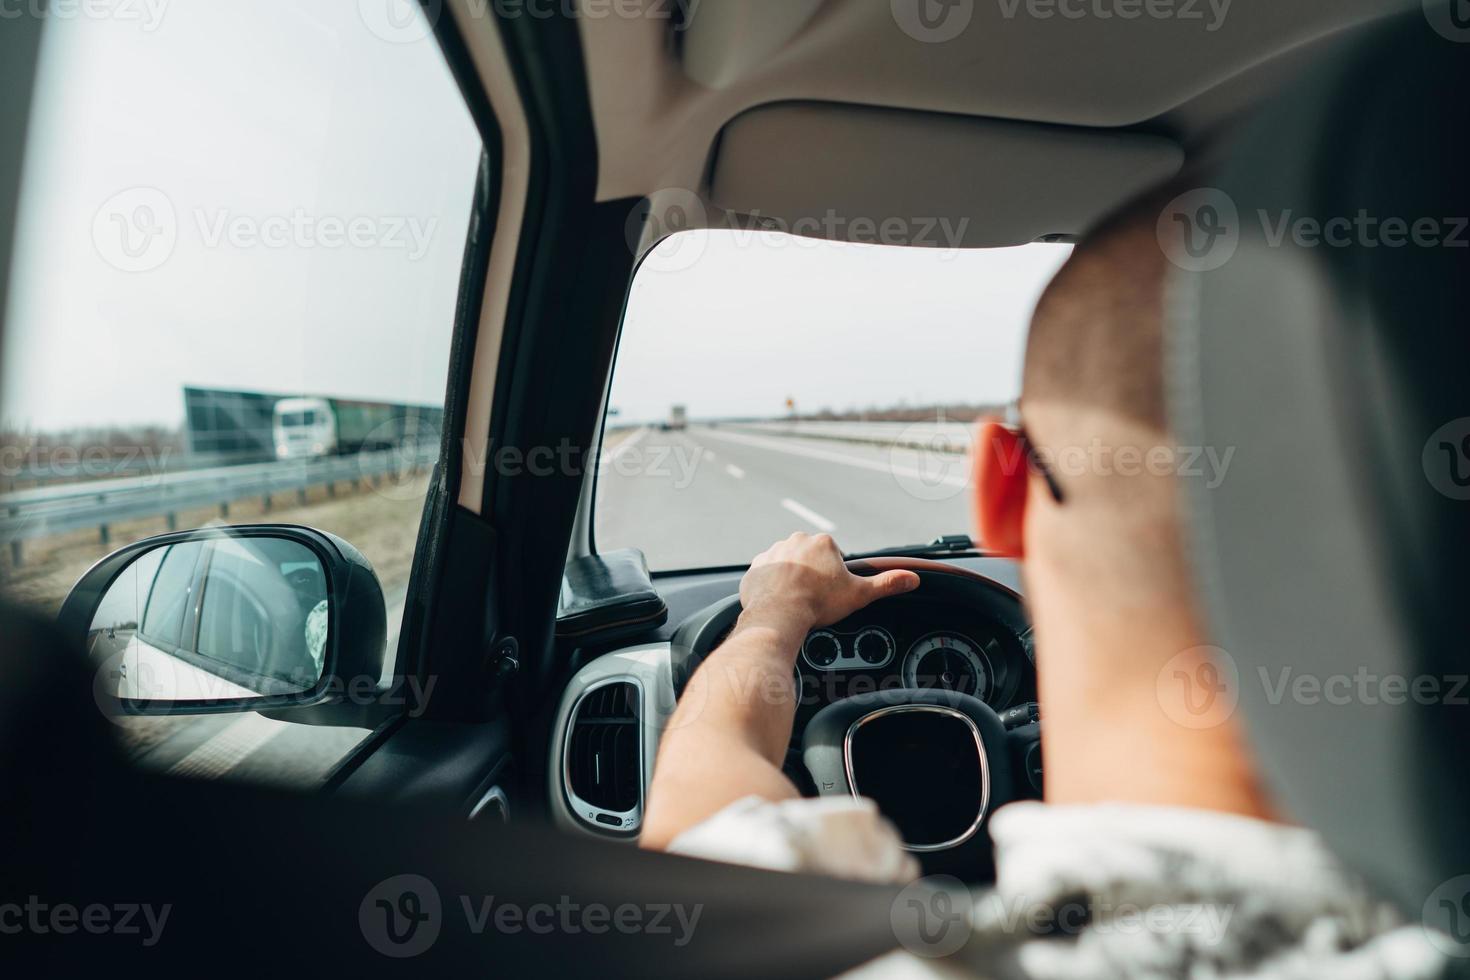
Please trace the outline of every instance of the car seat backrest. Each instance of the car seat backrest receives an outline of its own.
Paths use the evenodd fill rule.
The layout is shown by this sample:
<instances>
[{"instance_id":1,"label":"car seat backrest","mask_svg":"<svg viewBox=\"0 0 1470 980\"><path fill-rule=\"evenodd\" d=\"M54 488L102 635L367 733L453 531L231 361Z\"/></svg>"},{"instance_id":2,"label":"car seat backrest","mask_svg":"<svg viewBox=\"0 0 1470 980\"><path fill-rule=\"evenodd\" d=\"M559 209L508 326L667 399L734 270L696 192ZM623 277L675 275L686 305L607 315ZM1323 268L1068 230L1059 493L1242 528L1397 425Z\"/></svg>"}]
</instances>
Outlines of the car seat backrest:
<instances>
[{"instance_id":1,"label":"car seat backrest","mask_svg":"<svg viewBox=\"0 0 1470 980\"><path fill-rule=\"evenodd\" d=\"M1275 99L1229 148L1213 187L1190 192L1161 223L1161 245L1180 268L1170 287L1170 407L1181 444L1234 453L1217 487L1186 479L1195 564L1234 699L1284 814L1324 831L1333 845L1416 914L1442 881L1470 870L1470 837L1462 832L1470 806L1465 754L1470 747L1470 601L1464 551L1470 519L1470 170L1470 26L1456 42L1443 22L1417 13L1395 19L1341 50ZM1192 234L1187 249L1162 233L1169 223Z\"/></svg>"}]
</instances>

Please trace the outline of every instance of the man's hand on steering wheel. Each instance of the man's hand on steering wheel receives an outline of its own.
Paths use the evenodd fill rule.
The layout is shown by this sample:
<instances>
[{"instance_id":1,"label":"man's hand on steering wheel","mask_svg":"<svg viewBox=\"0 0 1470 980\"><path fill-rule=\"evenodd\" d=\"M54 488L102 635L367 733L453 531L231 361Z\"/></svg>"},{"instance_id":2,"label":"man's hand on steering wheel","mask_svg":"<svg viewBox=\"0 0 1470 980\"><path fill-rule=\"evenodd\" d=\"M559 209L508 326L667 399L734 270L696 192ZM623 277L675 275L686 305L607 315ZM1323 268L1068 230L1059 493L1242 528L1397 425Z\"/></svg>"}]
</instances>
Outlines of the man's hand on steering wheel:
<instances>
[{"instance_id":1,"label":"man's hand on steering wheel","mask_svg":"<svg viewBox=\"0 0 1470 980\"><path fill-rule=\"evenodd\" d=\"M791 685L792 666L808 631L834 623L878 599L908 592L919 586L919 576L911 571L891 571L868 577L853 574L831 536L796 533L759 555L741 581L740 594L743 610L733 634L695 671L664 731L651 785L642 838L643 847L664 848L679 834L743 797L756 796L769 800L796 799L800 792L781 771L790 743L796 704ZM787 696L753 697L751 691L783 690ZM710 779L709 760L719 760L720 779Z\"/></svg>"},{"instance_id":2,"label":"man's hand on steering wheel","mask_svg":"<svg viewBox=\"0 0 1470 980\"><path fill-rule=\"evenodd\" d=\"M756 557L741 583L741 627L762 626L776 629L785 635L799 639L812 629L835 623L881 598L907 593L918 587L921 579L913 571L895 570L872 576L859 576L848 569L834 539L828 534L813 535L797 532Z\"/></svg>"}]
</instances>

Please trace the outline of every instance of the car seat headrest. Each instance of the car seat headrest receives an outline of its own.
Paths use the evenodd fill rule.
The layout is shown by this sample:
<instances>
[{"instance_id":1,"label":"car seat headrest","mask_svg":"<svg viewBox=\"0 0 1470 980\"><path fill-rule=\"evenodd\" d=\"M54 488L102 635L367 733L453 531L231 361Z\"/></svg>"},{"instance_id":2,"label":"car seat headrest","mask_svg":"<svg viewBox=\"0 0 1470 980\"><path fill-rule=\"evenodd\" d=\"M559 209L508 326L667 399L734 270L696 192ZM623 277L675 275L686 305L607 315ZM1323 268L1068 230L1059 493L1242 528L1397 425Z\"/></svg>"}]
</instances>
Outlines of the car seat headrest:
<instances>
[{"instance_id":1,"label":"car seat headrest","mask_svg":"<svg viewBox=\"0 0 1470 980\"><path fill-rule=\"evenodd\" d=\"M1170 408L1180 444L1234 453L1217 487L1187 483L1191 549L1227 678L1262 768L1286 816L1323 831L1338 850L1417 915L1438 885L1470 869L1470 837L1461 830L1470 796L1464 761L1470 736L1470 641L1465 546L1470 525L1470 302L1470 43L1454 43L1420 13L1393 19L1331 56L1244 126L1212 184L1176 199L1160 222L1161 244L1177 266L1168 301Z\"/></svg>"}]
</instances>

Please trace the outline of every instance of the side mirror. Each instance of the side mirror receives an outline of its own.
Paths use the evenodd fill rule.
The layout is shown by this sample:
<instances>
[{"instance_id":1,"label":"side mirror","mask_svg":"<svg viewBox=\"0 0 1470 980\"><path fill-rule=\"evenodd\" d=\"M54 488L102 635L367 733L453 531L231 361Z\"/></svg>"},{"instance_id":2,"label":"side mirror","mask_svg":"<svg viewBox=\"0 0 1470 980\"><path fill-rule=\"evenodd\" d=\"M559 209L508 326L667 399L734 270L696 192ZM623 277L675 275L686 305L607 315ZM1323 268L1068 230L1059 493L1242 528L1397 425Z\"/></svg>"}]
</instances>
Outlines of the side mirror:
<instances>
[{"instance_id":1,"label":"side mirror","mask_svg":"<svg viewBox=\"0 0 1470 980\"><path fill-rule=\"evenodd\" d=\"M127 715L207 714L340 705L371 703L382 688L386 618L382 588L369 562L354 547L333 535L293 525L212 528L167 534L136 542L108 556L84 574L65 600L58 619L63 630L83 641L97 668L94 694L105 712Z\"/></svg>"}]
</instances>

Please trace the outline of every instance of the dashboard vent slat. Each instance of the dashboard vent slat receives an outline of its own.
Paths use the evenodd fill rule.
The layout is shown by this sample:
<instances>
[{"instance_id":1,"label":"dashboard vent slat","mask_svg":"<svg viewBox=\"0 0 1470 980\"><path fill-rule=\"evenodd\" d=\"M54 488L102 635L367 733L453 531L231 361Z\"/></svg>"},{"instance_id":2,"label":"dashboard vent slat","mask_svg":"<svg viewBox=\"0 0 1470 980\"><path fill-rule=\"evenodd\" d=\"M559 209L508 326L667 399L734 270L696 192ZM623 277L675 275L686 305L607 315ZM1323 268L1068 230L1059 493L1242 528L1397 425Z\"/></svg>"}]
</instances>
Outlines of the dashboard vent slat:
<instances>
[{"instance_id":1,"label":"dashboard vent slat","mask_svg":"<svg viewBox=\"0 0 1470 980\"><path fill-rule=\"evenodd\" d=\"M642 757L641 734L638 716L639 690L635 683L623 681L603 685L584 695L568 724L565 770L570 795L578 817L591 820L604 827L613 826L607 815L623 816L617 828L625 830L635 828L642 801Z\"/></svg>"}]
</instances>

